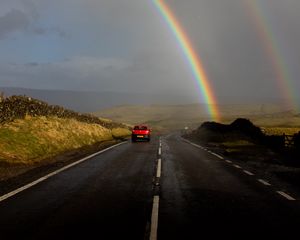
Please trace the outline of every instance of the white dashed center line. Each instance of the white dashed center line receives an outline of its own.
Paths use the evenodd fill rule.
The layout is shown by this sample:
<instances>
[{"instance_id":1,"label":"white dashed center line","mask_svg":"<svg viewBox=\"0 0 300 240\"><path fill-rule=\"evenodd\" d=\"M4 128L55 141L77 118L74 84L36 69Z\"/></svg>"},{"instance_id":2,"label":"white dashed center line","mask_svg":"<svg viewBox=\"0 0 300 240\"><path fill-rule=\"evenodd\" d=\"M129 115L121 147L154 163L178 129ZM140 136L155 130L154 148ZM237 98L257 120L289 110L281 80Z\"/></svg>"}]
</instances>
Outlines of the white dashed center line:
<instances>
[{"instance_id":1,"label":"white dashed center line","mask_svg":"<svg viewBox=\"0 0 300 240\"><path fill-rule=\"evenodd\" d=\"M158 221L159 207L159 197L158 193L156 193L153 198L153 203L151 217L151 224L150 235L149 239L152 240L156 240L157 238ZM157 164L157 168L156 177L157 179L156 186L159 186L159 183L161 175L162 168L161 161L161 157L158 159ZM161 138L159 141L159 147L158 152L159 156L161 156L162 152L162 147Z\"/></svg>"},{"instance_id":2,"label":"white dashed center line","mask_svg":"<svg viewBox=\"0 0 300 240\"><path fill-rule=\"evenodd\" d=\"M226 162L231 164L232 162L233 161L227 160L225 160Z\"/></svg>"},{"instance_id":3,"label":"white dashed center line","mask_svg":"<svg viewBox=\"0 0 300 240\"><path fill-rule=\"evenodd\" d=\"M271 186L271 184L266 181L262 179L258 179L258 181L266 186Z\"/></svg>"},{"instance_id":4,"label":"white dashed center line","mask_svg":"<svg viewBox=\"0 0 300 240\"><path fill-rule=\"evenodd\" d=\"M158 221L159 204L159 196L154 196L153 201L152 213L151 220L151 227L150 236L150 240L156 240L157 238Z\"/></svg>"},{"instance_id":5,"label":"white dashed center line","mask_svg":"<svg viewBox=\"0 0 300 240\"><path fill-rule=\"evenodd\" d=\"M156 177L159 178L161 177L161 159L158 159L157 172Z\"/></svg>"},{"instance_id":6,"label":"white dashed center line","mask_svg":"<svg viewBox=\"0 0 300 240\"><path fill-rule=\"evenodd\" d=\"M161 147L159 147L158 151L158 155L161 155Z\"/></svg>"},{"instance_id":7,"label":"white dashed center line","mask_svg":"<svg viewBox=\"0 0 300 240\"><path fill-rule=\"evenodd\" d=\"M296 199L286 193L282 191L277 191L277 193L289 200L291 201L295 201Z\"/></svg>"},{"instance_id":8,"label":"white dashed center line","mask_svg":"<svg viewBox=\"0 0 300 240\"><path fill-rule=\"evenodd\" d=\"M238 169L241 169L242 167L238 165L234 164L233 166Z\"/></svg>"},{"instance_id":9,"label":"white dashed center line","mask_svg":"<svg viewBox=\"0 0 300 240\"><path fill-rule=\"evenodd\" d=\"M248 175L253 176L254 174L246 170L244 170L244 174L245 173Z\"/></svg>"}]
</instances>

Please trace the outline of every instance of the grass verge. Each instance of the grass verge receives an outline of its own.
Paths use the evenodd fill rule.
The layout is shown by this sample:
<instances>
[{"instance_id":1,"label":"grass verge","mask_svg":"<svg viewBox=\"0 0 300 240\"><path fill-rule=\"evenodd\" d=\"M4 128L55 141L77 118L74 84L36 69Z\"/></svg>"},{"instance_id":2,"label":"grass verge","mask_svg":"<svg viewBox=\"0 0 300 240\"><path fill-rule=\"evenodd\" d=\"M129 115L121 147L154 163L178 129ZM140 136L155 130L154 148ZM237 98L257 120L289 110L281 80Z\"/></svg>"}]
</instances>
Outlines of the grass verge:
<instances>
[{"instance_id":1,"label":"grass verge","mask_svg":"<svg viewBox=\"0 0 300 240\"><path fill-rule=\"evenodd\" d=\"M38 163L44 159L49 158L70 150L80 148L88 145L92 145L98 142L102 142L112 140L116 138L122 138L129 134L127 129L118 128L110 130L98 124L93 124L81 122L73 119L66 119L54 117L31 117L29 116L24 119L11 122L0 126L0 164L5 165L10 164L24 164L28 165Z\"/></svg>"}]
</instances>

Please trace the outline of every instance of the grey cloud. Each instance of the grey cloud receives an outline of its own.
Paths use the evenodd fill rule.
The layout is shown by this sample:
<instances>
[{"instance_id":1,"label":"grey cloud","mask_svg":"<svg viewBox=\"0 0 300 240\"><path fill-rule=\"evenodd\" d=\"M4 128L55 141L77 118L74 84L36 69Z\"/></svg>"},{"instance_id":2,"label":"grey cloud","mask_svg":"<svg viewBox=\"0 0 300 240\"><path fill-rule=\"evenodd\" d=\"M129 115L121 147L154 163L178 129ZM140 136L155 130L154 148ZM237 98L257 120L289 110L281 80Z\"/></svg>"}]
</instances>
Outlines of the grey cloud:
<instances>
[{"instance_id":1,"label":"grey cloud","mask_svg":"<svg viewBox=\"0 0 300 240\"><path fill-rule=\"evenodd\" d=\"M44 64L33 62L22 64L13 63L9 64L4 63L0 64L0 73L1 85L10 86L20 86L24 87L32 85L38 88L47 88L66 89L70 88L70 84L74 89L83 89L90 90L96 87L101 89L109 87L111 84L111 79L120 77L122 71L128 67L129 64L120 59L100 59L89 57L77 57L72 59L60 62L52 63L44 63Z\"/></svg>"},{"instance_id":2,"label":"grey cloud","mask_svg":"<svg viewBox=\"0 0 300 240\"><path fill-rule=\"evenodd\" d=\"M21 0L20 2L26 10L30 16L34 19L38 19L40 16L40 15L36 7L35 3L31 0Z\"/></svg>"},{"instance_id":3,"label":"grey cloud","mask_svg":"<svg viewBox=\"0 0 300 240\"><path fill-rule=\"evenodd\" d=\"M0 17L0 38L6 37L9 33L18 31L23 30L24 30L29 27L30 22L30 18L23 12L19 10L13 9L12 10L6 13L5 15Z\"/></svg>"},{"instance_id":4,"label":"grey cloud","mask_svg":"<svg viewBox=\"0 0 300 240\"><path fill-rule=\"evenodd\" d=\"M7 30L0 21L0 39L12 32L26 29L26 34L44 36L33 40L38 43L39 51L44 45L38 41L45 40L45 57L32 46L32 54L25 60L23 56L12 58L20 63L28 61L26 65L19 64L0 67L0 80L3 85L20 85L27 87L93 90L123 90L156 92L162 90L179 92L198 96L200 91L193 78L190 67L175 38L151 1L129 0L57 0L46 1L33 0L4 0L8 2L17 1L27 3L18 9L27 19L27 26L21 25L20 20ZM196 51L201 58L217 96L249 96L253 97L266 96L280 97L280 90L277 85L277 73L259 31L250 12L242 0L165 0L187 33ZM287 60L291 76L291 85L296 89L300 89L299 73L300 52L298 46L300 41L299 18L300 0L273 0L266 2L265 17L271 17L272 26L276 31L278 43ZM0 19L8 18L11 6L0 13ZM57 62L49 64L33 63L41 58L43 62L50 61ZM50 38L47 38L48 35L56 35L64 40ZM2 56L4 62L6 56Z\"/></svg>"},{"instance_id":5,"label":"grey cloud","mask_svg":"<svg viewBox=\"0 0 300 240\"><path fill-rule=\"evenodd\" d=\"M34 67L39 66L39 63L35 62L29 62L31 63L26 63L25 66Z\"/></svg>"},{"instance_id":6,"label":"grey cloud","mask_svg":"<svg viewBox=\"0 0 300 240\"><path fill-rule=\"evenodd\" d=\"M67 33L67 32L63 30L58 27L45 28L41 27L36 27L31 30L34 34L41 35L43 35L54 34L62 38L69 38L70 36L71 35Z\"/></svg>"},{"instance_id":7,"label":"grey cloud","mask_svg":"<svg viewBox=\"0 0 300 240\"><path fill-rule=\"evenodd\" d=\"M70 35L64 30L57 26L47 26L49 27L40 26L40 24L42 17L37 9L38 1L28 0L3 0L3 8L0 12L0 40L6 37L10 34L16 32L26 32L27 34L42 35L48 35L53 34L58 36L62 38L68 38Z\"/></svg>"},{"instance_id":8,"label":"grey cloud","mask_svg":"<svg viewBox=\"0 0 300 240\"><path fill-rule=\"evenodd\" d=\"M47 31L45 28L37 27L33 29L33 32L38 35L44 35L48 32Z\"/></svg>"},{"instance_id":9,"label":"grey cloud","mask_svg":"<svg viewBox=\"0 0 300 240\"><path fill-rule=\"evenodd\" d=\"M172 68L171 75L169 72L171 67L163 63L169 58L165 57L159 60L150 62L147 56L143 55L129 62L127 59L111 58L77 57L54 63L47 63L43 64L35 62L31 62L24 64L0 64L0 73L1 85L6 86L17 86L22 87L35 86L35 88L48 89L61 89L109 91L122 91L146 93L165 92L181 93L188 92L192 95L197 95L193 90L193 85L191 81L186 82L184 87L180 85L187 80L184 80L185 73L180 70L180 66L177 70Z\"/></svg>"},{"instance_id":10,"label":"grey cloud","mask_svg":"<svg viewBox=\"0 0 300 240\"><path fill-rule=\"evenodd\" d=\"M54 28L52 28L52 32L56 33L59 37L64 38L69 38L71 36L68 32L63 30L58 27Z\"/></svg>"}]
</instances>

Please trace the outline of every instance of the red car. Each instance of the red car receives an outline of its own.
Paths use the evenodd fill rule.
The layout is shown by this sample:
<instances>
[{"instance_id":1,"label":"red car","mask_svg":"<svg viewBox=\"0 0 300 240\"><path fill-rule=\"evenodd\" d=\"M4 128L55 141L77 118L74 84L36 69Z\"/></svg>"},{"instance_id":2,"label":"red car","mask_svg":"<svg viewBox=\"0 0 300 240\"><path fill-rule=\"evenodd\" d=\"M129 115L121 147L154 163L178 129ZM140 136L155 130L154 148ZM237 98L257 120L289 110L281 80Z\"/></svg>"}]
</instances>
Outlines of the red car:
<instances>
[{"instance_id":1,"label":"red car","mask_svg":"<svg viewBox=\"0 0 300 240\"><path fill-rule=\"evenodd\" d=\"M131 136L132 142L136 142L138 140L145 140L149 142L150 140L150 132L151 132L149 128L147 126L143 125L137 125L136 127L135 125L132 131L132 138Z\"/></svg>"}]
</instances>

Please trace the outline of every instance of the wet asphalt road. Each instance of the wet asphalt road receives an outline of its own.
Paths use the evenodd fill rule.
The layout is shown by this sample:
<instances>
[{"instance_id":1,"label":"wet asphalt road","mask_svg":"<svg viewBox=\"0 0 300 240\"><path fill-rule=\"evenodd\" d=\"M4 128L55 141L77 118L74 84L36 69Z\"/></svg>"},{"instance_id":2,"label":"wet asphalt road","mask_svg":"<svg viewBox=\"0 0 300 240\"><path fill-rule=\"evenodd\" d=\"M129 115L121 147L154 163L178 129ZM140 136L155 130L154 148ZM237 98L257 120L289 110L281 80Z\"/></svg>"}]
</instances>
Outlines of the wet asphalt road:
<instances>
[{"instance_id":1,"label":"wet asphalt road","mask_svg":"<svg viewBox=\"0 0 300 240\"><path fill-rule=\"evenodd\" d=\"M129 142L103 153L52 177L10 198L0 202L0 239L62 239L79 237L86 239L149 239L153 194L159 193L158 239L206 239L217 236L224 238L235 237L241 239L252 237L272 236L281 234L286 237L297 231L300 225L300 208L299 201L290 201L276 193L274 186L266 186L258 182L255 176L248 175L219 158L182 140L178 135L162 136L162 169L159 189L153 190L153 184L158 156L159 141L157 137L153 138L151 142L131 143Z\"/></svg>"}]
</instances>

